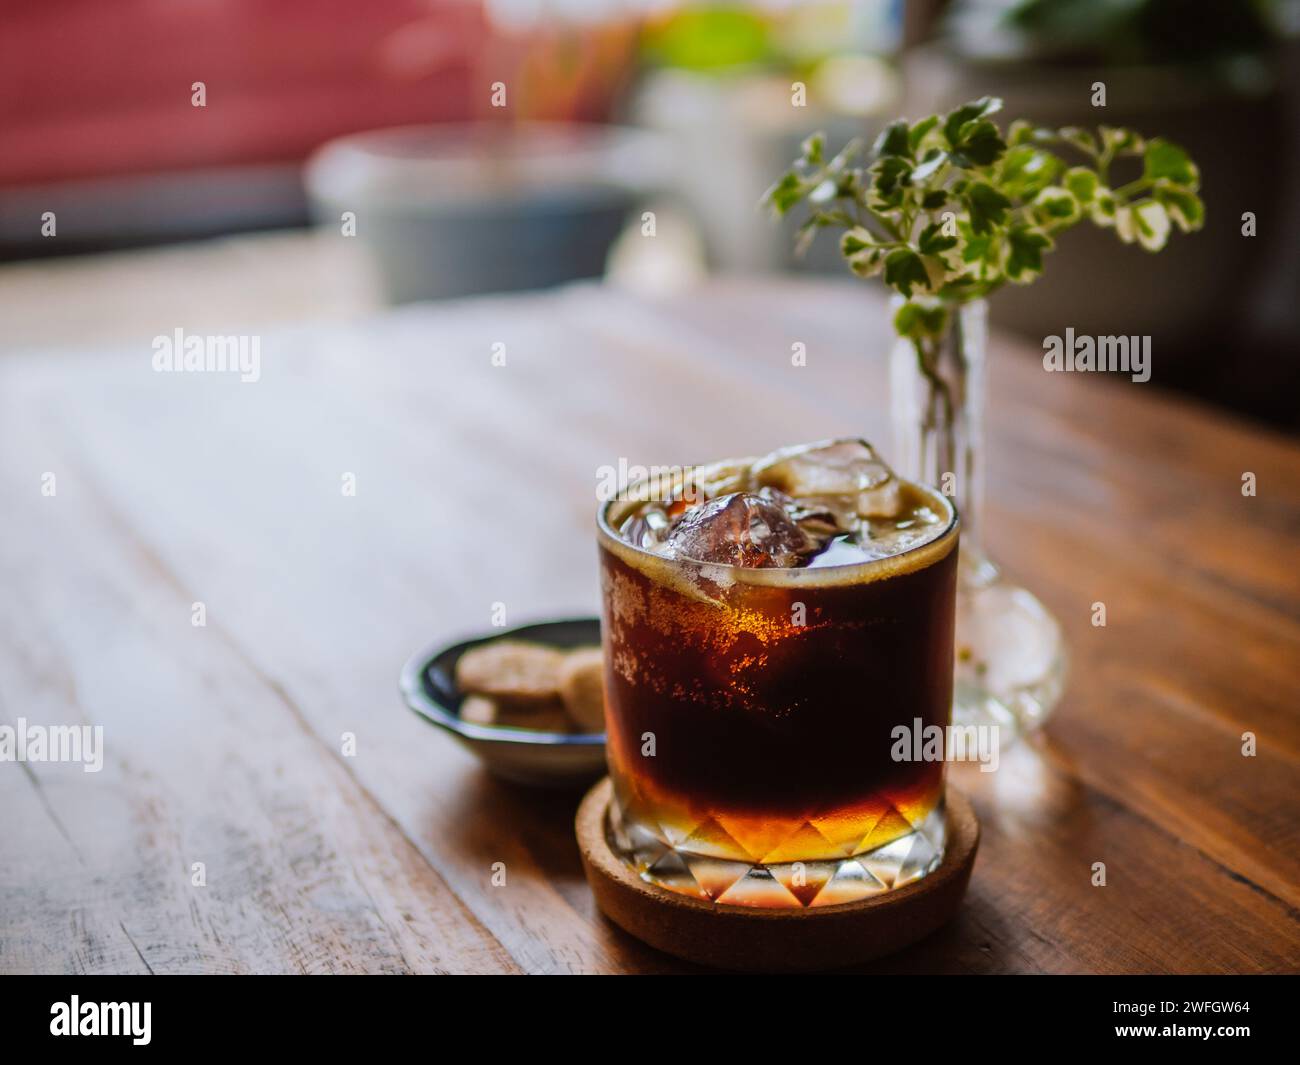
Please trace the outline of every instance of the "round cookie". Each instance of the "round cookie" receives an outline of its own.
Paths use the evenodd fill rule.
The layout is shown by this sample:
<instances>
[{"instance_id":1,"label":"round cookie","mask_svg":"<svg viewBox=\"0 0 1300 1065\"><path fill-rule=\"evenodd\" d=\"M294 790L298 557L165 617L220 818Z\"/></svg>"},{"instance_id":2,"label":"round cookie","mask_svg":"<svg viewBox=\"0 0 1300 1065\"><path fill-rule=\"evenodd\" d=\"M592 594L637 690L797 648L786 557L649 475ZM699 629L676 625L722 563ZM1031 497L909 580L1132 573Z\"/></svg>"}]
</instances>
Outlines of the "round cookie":
<instances>
[{"instance_id":1,"label":"round cookie","mask_svg":"<svg viewBox=\"0 0 1300 1065\"><path fill-rule=\"evenodd\" d=\"M471 694L464 697L460 706L459 715L460 721L480 725L496 725L497 713L497 703L489 697Z\"/></svg>"},{"instance_id":2,"label":"round cookie","mask_svg":"<svg viewBox=\"0 0 1300 1065\"><path fill-rule=\"evenodd\" d=\"M572 722L558 699L543 703L534 703L525 708L501 702L487 696L471 694L462 699L459 716L463 722L486 726L533 729L540 731L566 733L572 731Z\"/></svg>"},{"instance_id":3,"label":"round cookie","mask_svg":"<svg viewBox=\"0 0 1300 1065\"><path fill-rule=\"evenodd\" d=\"M575 650L569 653L561 666L559 684L564 706L570 716L584 732L597 733L605 731L604 682L603 654L599 647Z\"/></svg>"},{"instance_id":4,"label":"round cookie","mask_svg":"<svg viewBox=\"0 0 1300 1065\"><path fill-rule=\"evenodd\" d=\"M456 683L463 692L491 696L500 700L506 700L523 708L528 704L543 704L557 698L560 672L564 659L563 653L555 649L517 641L495 640L466 651L456 664Z\"/></svg>"},{"instance_id":5,"label":"round cookie","mask_svg":"<svg viewBox=\"0 0 1300 1065\"><path fill-rule=\"evenodd\" d=\"M531 705L525 708L506 703L498 704L495 725L499 726L534 730L553 733L567 733L573 731L573 723L558 698L548 703Z\"/></svg>"}]
</instances>

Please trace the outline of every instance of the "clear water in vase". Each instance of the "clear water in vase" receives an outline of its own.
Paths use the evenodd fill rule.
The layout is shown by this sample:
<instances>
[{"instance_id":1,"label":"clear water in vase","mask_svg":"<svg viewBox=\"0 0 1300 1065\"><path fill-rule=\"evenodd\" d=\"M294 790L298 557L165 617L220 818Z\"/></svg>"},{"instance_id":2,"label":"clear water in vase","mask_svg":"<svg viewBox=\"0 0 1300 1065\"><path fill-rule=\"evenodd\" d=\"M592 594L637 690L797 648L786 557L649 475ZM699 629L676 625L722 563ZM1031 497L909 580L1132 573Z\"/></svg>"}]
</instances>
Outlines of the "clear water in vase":
<instances>
[{"instance_id":1,"label":"clear water in vase","mask_svg":"<svg viewBox=\"0 0 1300 1065\"><path fill-rule=\"evenodd\" d=\"M1038 729L1052 712L1064 689L1067 660L1061 628L1055 618L1032 593L1007 581L985 551L983 518L986 304L981 300L950 307L942 334L919 342L899 338L891 356L891 393L895 467L905 476L935 486L954 499L963 524L957 610L954 721L959 724L997 724L1014 736Z\"/></svg>"}]
</instances>

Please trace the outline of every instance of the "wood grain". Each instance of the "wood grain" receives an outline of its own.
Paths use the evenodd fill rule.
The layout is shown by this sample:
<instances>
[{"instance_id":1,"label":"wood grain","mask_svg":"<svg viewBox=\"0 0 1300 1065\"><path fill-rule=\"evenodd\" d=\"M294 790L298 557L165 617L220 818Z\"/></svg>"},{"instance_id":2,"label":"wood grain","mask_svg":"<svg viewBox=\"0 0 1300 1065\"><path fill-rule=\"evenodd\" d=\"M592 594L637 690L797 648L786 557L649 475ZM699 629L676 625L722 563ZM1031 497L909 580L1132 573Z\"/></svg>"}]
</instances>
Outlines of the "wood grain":
<instances>
[{"instance_id":1,"label":"wood grain","mask_svg":"<svg viewBox=\"0 0 1300 1065\"><path fill-rule=\"evenodd\" d=\"M151 337L188 324L162 307L111 351L9 355L0 361L0 574L0 720L105 726L106 767L0 763L0 969L7 971L674 972L690 969L634 941L595 914L571 832L577 796L536 794L488 779L466 753L403 709L395 692L398 667L416 647L486 629L498 602L510 622L595 611L594 486L600 464L690 462L850 432L888 443L884 307L857 284L742 279L653 298L598 286L399 310L370 319L263 335L261 381L151 371ZM872 972L1274 972L1300 969L1300 566L1300 447L1130 382L1043 373L1034 352L997 339L992 355L987 540L996 558L1062 618L1075 662L1068 695L1043 737L1008 754L997 774L956 771L981 816L984 840L965 906L955 923ZM1258 475L1258 497L1241 497L1242 472ZM1092 862L1106 862L1108 887L1090 885ZM1258 757L1239 753L1246 730L1258 735ZM191 863L206 863L207 887L191 886ZM1089 623L1095 601L1107 603L1107 627ZM793 342L807 345L808 366L791 366ZM45 471L57 473L57 496L40 495ZM190 625L195 601L206 604L207 626ZM506 366L491 365L493 343L506 344ZM356 474L356 496L340 491L344 472Z\"/></svg>"}]
</instances>

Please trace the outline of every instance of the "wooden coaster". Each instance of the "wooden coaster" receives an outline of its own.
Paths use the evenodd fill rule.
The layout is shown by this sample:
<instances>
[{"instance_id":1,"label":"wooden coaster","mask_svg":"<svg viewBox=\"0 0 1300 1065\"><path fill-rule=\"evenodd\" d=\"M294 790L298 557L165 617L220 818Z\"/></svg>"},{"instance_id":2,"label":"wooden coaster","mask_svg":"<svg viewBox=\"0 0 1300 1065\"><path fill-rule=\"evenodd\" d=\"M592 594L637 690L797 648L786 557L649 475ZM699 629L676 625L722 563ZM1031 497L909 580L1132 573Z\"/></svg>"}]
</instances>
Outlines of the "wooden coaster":
<instances>
[{"instance_id":1,"label":"wooden coaster","mask_svg":"<svg viewBox=\"0 0 1300 1065\"><path fill-rule=\"evenodd\" d=\"M943 864L921 880L856 902L798 910L756 908L716 904L660 888L643 881L613 853L606 838L607 812L612 794L611 781L605 777L587 793L577 813L576 829L586 877L601 911L625 931L664 952L694 962L727 969L777 972L840 968L885 956L927 936L955 916L969 880L979 840L979 823L967 798L950 786L946 793L947 839Z\"/></svg>"}]
</instances>

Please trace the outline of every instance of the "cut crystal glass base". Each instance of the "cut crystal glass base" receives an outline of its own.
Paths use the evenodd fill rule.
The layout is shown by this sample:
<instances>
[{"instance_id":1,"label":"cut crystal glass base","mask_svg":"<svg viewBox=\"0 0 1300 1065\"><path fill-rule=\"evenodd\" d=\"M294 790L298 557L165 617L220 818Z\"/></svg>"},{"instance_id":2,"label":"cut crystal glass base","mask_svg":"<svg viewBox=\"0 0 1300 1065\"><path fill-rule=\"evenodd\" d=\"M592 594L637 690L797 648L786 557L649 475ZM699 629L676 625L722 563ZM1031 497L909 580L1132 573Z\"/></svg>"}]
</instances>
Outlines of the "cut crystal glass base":
<instances>
[{"instance_id":1,"label":"cut crystal glass base","mask_svg":"<svg viewBox=\"0 0 1300 1065\"><path fill-rule=\"evenodd\" d=\"M811 908L853 902L908 884L932 872L942 862L945 840L945 821L942 804L932 812L911 832L875 849L824 861L757 863L687 850L679 833L669 833L623 818L618 801L610 804L606 835L612 849L645 881L665 889L715 903L765 908ZM810 823L798 831L817 831ZM679 838L677 843L670 842L670 835Z\"/></svg>"}]
</instances>

